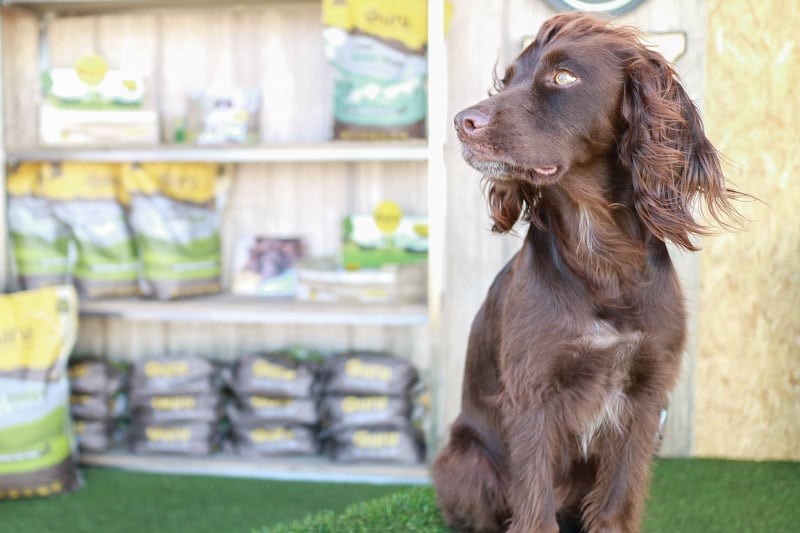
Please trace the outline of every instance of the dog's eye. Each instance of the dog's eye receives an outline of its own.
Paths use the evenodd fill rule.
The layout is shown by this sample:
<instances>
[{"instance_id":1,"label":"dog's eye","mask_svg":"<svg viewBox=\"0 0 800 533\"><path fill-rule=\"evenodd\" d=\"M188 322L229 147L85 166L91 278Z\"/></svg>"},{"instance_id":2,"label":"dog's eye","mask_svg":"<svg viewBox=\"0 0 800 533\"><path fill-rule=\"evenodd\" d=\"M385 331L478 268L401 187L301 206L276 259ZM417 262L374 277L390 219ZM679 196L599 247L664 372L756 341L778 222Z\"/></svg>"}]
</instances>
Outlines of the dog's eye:
<instances>
[{"instance_id":1,"label":"dog's eye","mask_svg":"<svg viewBox=\"0 0 800 533\"><path fill-rule=\"evenodd\" d=\"M577 77L571 73L565 70L560 70L555 73L554 78L554 82L558 85L569 85L577 81Z\"/></svg>"}]
</instances>

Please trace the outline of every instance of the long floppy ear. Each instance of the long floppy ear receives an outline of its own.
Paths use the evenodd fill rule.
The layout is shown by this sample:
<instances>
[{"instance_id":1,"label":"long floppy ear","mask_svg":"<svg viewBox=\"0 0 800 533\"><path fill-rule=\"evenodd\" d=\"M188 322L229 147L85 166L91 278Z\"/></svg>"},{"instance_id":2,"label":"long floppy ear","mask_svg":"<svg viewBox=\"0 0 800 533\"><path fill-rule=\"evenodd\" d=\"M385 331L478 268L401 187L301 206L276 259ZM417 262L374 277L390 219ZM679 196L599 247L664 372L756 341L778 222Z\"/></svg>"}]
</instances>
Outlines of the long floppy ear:
<instances>
[{"instance_id":1,"label":"long floppy ear","mask_svg":"<svg viewBox=\"0 0 800 533\"><path fill-rule=\"evenodd\" d=\"M490 216L493 222L492 231L499 233L507 233L513 230L513 227L522 215L523 220L536 224L540 224L533 211L537 201L537 192L533 186L518 182L505 181L484 177L482 184L483 191L487 201Z\"/></svg>"},{"instance_id":2,"label":"long floppy ear","mask_svg":"<svg viewBox=\"0 0 800 533\"><path fill-rule=\"evenodd\" d=\"M659 54L641 46L626 62L626 80L622 105L622 117L626 129L620 138L619 155L622 164L632 173L635 208L640 219L657 238L670 241L688 250L699 249L691 240L691 234L702 235L711 233L709 225L695 219L696 199L700 196L705 202L705 213L715 222L724 227L729 226L728 221L738 221L738 215L729 201L739 193L727 189L718 153L704 133L699 111L679 82L671 65Z\"/></svg>"}]
</instances>

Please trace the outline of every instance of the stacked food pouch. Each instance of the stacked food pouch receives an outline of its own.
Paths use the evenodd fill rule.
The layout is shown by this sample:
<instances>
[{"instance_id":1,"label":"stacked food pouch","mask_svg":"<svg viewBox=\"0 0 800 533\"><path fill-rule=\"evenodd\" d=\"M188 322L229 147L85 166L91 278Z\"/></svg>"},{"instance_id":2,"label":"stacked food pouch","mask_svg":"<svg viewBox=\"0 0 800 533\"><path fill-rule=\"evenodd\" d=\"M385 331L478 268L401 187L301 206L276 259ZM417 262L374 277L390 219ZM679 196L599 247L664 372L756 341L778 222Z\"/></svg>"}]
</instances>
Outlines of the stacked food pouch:
<instances>
[{"instance_id":1,"label":"stacked food pouch","mask_svg":"<svg viewBox=\"0 0 800 533\"><path fill-rule=\"evenodd\" d=\"M317 431L318 425L318 388L316 355L304 351L296 350L284 353L256 354L243 357L232 365L227 381L235 400L226 410L233 434L233 443L237 453L250 456L289 455L300 455L318 453Z\"/></svg>"},{"instance_id":2,"label":"stacked food pouch","mask_svg":"<svg viewBox=\"0 0 800 533\"><path fill-rule=\"evenodd\" d=\"M374 461L404 463L416 463L422 461L424 454L424 438L421 431L412 424L413 388L418 379L418 371L408 362L390 355L352 352L326 360L322 371L324 392L320 409L327 449L333 460L343 462Z\"/></svg>"},{"instance_id":3,"label":"stacked food pouch","mask_svg":"<svg viewBox=\"0 0 800 533\"><path fill-rule=\"evenodd\" d=\"M125 373L105 360L96 358L75 358L70 361L68 370L70 385L70 408L80 449L84 451L97 452L108 450L113 444L117 435L117 422L124 415L126 402L123 394Z\"/></svg>"},{"instance_id":4,"label":"stacked food pouch","mask_svg":"<svg viewBox=\"0 0 800 533\"><path fill-rule=\"evenodd\" d=\"M138 362L133 367L130 383L130 404L132 416L131 429L131 442L133 450L138 453L163 453L193 455L206 455L216 450L220 440L219 420L221 416L223 403L215 366L208 359L192 356L173 356Z\"/></svg>"}]
</instances>

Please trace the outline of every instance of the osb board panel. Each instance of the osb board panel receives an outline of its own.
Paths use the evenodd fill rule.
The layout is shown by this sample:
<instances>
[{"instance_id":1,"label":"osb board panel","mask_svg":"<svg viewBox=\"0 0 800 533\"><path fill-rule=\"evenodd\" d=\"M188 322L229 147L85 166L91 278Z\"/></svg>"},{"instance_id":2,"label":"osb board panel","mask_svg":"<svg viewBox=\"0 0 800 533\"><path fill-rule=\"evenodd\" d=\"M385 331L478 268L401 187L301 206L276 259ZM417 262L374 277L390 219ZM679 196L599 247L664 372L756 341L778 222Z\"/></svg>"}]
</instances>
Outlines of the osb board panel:
<instances>
[{"instance_id":1,"label":"osb board panel","mask_svg":"<svg viewBox=\"0 0 800 533\"><path fill-rule=\"evenodd\" d=\"M800 23L800 9L779 0L709 0L706 121L710 137L729 159L725 167L728 177L741 189L758 197L763 203L747 203L742 210L750 219L745 231L706 239L703 244L701 283L701 311L696 399L697 403L695 446L697 455L761 459L800 459L800 210L800 150L798 146L798 126L800 122L800 44L796 33Z\"/></svg>"}]
</instances>

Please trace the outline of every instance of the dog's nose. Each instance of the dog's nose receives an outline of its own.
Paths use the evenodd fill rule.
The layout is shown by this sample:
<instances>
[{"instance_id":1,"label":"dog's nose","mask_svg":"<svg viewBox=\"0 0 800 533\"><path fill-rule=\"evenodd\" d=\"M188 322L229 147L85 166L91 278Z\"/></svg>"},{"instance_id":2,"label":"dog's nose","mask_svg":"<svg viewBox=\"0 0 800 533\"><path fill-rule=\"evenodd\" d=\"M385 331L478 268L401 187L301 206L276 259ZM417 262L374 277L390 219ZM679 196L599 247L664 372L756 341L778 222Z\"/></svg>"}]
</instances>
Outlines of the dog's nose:
<instances>
[{"instance_id":1,"label":"dog's nose","mask_svg":"<svg viewBox=\"0 0 800 533\"><path fill-rule=\"evenodd\" d=\"M456 130L468 135L472 135L482 128L486 127L489 123L491 117L477 108L472 107L464 110L457 114L454 120Z\"/></svg>"}]
</instances>

